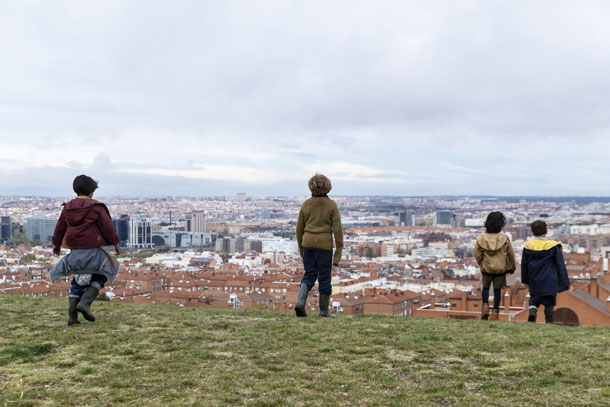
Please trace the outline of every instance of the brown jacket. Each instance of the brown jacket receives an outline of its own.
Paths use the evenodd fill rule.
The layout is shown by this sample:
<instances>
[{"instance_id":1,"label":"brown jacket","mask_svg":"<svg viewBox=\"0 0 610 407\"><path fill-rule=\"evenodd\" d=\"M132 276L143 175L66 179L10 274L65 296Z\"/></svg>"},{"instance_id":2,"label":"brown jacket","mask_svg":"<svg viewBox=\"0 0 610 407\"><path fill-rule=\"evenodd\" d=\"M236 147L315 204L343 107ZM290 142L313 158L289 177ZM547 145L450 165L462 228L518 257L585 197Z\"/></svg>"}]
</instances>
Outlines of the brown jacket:
<instances>
[{"instance_id":1,"label":"brown jacket","mask_svg":"<svg viewBox=\"0 0 610 407\"><path fill-rule=\"evenodd\" d=\"M506 234L502 233L483 233L477 237L475 248L475 258L483 274L496 275L502 275L508 272L514 272L516 268L514 251L510 240Z\"/></svg>"},{"instance_id":2,"label":"brown jacket","mask_svg":"<svg viewBox=\"0 0 610 407\"><path fill-rule=\"evenodd\" d=\"M335 202L327 197L312 197L304 202L299 213L296 230L296 237L301 255L303 255L303 248L327 250L332 252L333 248L333 235L335 242L335 252L333 260L333 264L337 265L341 260L343 244L343 233L340 215L338 208Z\"/></svg>"}]
</instances>

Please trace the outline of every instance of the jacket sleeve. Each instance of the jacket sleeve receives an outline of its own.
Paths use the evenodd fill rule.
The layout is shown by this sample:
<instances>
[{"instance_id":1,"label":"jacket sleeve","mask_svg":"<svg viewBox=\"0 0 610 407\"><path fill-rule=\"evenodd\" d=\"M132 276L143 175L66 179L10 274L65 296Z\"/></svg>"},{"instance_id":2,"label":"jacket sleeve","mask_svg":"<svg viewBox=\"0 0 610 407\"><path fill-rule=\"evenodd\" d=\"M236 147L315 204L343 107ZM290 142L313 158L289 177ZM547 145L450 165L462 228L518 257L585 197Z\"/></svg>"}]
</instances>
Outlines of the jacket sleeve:
<instances>
[{"instance_id":1,"label":"jacket sleeve","mask_svg":"<svg viewBox=\"0 0 610 407\"><path fill-rule=\"evenodd\" d=\"M558 288L558 292L562 292L568 290L570 286L570 282L564 258L562 252L562 247L563 246L559 245L555 247L556 252L555 254L556 268L558 275L557 274Z\"/></svg>"},{"instance_id":2,"label":"jacket sleeve","mask_svg":"<svg viewBox=\"0 0 610 407\"><path fill-rule=\"evenodd\" d=\"M108 244L115 245L119 243L119 238L115 230L110 217L106 209L98 206L94 209L98 212L97 224L98 228Z\"/></svg>"},{"instance_id":3,"label":"jacket sleeve","mask_svg":"<svg viewBox=\"0 0 610 407\"><path fill-rule=\"evenodd\" d=\"M507 252L507 257L509 265L509 271L515 272L516 268L516 263L514 251L512 244L509 239L508 243Z\"/></svg>"},{"instance_id":4,"label":"jacket sleeve","mask_svg":"<svg viewBox=\"0 0 610 407\"><path fill-rule=\"evenodd\" d=\"M479 266L481 266L481 265L483 261L483 257L484 257L482 248L480 246L477 240L477 242L475 245L474 256Z\"/></svg>"},{"instance_id":5,"label":"jacket sleeve","mask_svg":"<svg viewBox=\"0 0 610 407\"><path fill-rule=\"evenodd\" d=\"M526 249L523 249L522 255L521 266L521 282L524 284L529 285L529 279L528 266L527 261L528 263L528 257L526 253Z\"/></svg>"},{"instance_id":6,"label":"jacket sleeve","mask_svg":"<svg viewBox=\"0 0 610 407\"><path fill-rule=\"evenodd\" d=\"M55 246L61 246L62 244L63 239L67 230L67 226L65 218L64 210L62 210L58 221L55 228L54 234L52 240L52 244Z\"/></svg>"},{"instance_id":7,"label":"jacket sleeve","mask_svg":"<svg viewBox=\"0 0 610 407\"><path fill-rule=\"evenodd\" d=\"M341 260L342 255L343 243L343 232L341 218L340 213L338 207L335 202L333 206L332 219L332 228L334 236L335 242L335 252L333 260L333 265L338 265Z\"/></svg>"},{"instance_id":8,"label":"jacket sleeve","mask_svg":"<svg viewBox=\"0 0 610 407\"><path fill-rule=\"evenodd\" d=\"M304 219L303 208L301 207L298 217L296 229L296 237L300 255L303 256L303 248L302 244L304 229Z\"/></svg>"}]
</instances>

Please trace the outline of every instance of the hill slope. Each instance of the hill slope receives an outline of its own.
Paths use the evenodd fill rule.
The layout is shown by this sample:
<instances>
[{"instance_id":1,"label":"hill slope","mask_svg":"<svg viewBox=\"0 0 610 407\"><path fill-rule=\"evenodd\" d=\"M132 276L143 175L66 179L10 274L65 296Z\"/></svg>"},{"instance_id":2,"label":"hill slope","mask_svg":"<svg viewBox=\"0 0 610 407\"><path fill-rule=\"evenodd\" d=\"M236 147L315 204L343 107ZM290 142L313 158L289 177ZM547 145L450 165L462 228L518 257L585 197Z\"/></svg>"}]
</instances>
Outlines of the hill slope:
<instances>
[{"instance_id":1,"label":"hill slope","mask_svg":"<svg viewBox=\"0 0 610 407\"><path fill-rule=\"evenodd\" d=\"M332 320L317 318L296 319L291 313L222 310L95 302L93 309L99 321L66 327L67 300L0 296L0 405L19 406L306 406L428 406L447 405L480 406L579 406L606 405L610 395L610 330L595 328L581 328L497 322L341 316Z\"/></svg>"}]
</instances>

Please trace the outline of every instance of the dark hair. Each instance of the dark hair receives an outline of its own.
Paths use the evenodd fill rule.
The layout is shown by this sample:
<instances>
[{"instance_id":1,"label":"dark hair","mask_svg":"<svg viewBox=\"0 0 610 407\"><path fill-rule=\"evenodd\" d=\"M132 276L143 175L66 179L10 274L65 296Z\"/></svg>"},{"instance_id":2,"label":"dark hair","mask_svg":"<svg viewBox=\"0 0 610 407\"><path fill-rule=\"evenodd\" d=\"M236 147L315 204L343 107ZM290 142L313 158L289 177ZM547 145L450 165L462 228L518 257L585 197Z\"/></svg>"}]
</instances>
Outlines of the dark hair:
<instances>
[{"instance_id":1,"label":"dark hair","mask_svg":"<svg viewBox=\"0 0 610 407\"><path fill-rule=\"evenodd\" d=\"M535 220L531 225L531 229L534 236L542 236L547 234L547 223L541 220Z\"/></svg>"},{"instance_id":2,"label":"dark hair","mask_svg":"<svg viewBox=\"0 0 610 407\"><path fill-rule=\"evenodd\" d=\"M92 193L98 188L98 184L95 180L88 176L84 175L79 175L74 179L73 184L73 189L76 194L80 196L86 196Z\"/></svg>"},{"instance_id":3,"label":"dark hair","mask_svg":"<svg viewBox=\"0 0 610 407\"><path fill-rule=\"evenodd\" d=\"M329 193L332 187L331 181L325 176L321 174L316 174L309 180L308 185L313 197L320 197L325 196Z\"/></svg>"},{"instance_id":4,"label":"dark hair","mask_svg":"<svg viewBox=\"0 0 610 407\"><path fill-rule=\"evenodd\" d=\"M494 211L489 214L485 222L486 233L500 233L506 224L506 219L502 212Z\"/></svg>"}]
</instances>

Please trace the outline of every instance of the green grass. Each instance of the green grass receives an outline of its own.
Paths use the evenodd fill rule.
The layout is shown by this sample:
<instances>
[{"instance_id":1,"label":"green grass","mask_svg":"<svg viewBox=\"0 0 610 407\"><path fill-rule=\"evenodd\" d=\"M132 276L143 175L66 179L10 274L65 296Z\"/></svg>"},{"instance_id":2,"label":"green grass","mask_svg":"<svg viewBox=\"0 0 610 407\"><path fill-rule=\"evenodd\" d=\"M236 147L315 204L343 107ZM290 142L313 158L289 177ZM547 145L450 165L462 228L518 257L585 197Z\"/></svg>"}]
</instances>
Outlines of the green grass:
<instances>
[{"instance_id":1,"label":"green grass","mask_svg":"<svg viewBox=\"0 0 610 407\"><path fill-rule=\"evenodd\" d=\"M369 316L343 316L330 320L312 316L299 320L289 313L225 310L96 302L92 308L98 319L96 323L83 322L80 326L66 327L67 300L0 296L0 406L413 406L606 406L610 397L610 330L496 322L394 318Z\"/></svg>"}]
</instances>

